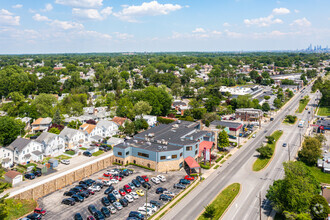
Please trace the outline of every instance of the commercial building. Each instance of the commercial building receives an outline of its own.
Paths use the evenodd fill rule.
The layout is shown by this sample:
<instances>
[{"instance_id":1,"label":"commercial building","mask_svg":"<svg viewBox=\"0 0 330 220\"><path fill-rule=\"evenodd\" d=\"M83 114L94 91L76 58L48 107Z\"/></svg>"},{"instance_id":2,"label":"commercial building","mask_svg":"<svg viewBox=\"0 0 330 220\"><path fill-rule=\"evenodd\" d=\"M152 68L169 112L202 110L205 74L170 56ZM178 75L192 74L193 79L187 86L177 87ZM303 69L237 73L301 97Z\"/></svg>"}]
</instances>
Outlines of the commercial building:
<instances>
[{"instance_id":1,"label":"commercial building","mask_svg":"<svg viewBox=\"0 0 330 220\"><path fill-rule=\"evenodd\" d=\"M243 121L254 122L258 122L260 126L261 124L261 120L263 116L263 111L259 109L247 108L244 108L240 109L236 109L235 115L236 119L241 119Z\"/></svg>"},{"instance_id":2,"label":"commercial building","mask_svg":"<svg viewBox=\"0 0 330 220\"><path fill-rule=\"evenodd\" d=\"M218 126L226 128L228 128L229 132L230 135L237 136L239 135L239 132L243 125L243 123L239 122L223 121L215 120L210 123L210 127L214 129L218 127Z\"/></svg>"},{"instance_id":3,"label":"commercial building","mask_svg":"<svg viewBox=\"0 0 330 220\"><path fill-rule=\"evenodd\" d=\"M131 139L117 145L113 149L115 162L123 164L134 163L154 169L159 172L162 172L172 170L177 170L185 165L184 160L189 157L197 158L199 154L199 145L205 141L214 141L214 133L211 131L200 130L200 124L198 123L178 120L169 124L162 124L136 135Z\"/></svg>"}]
</instances>

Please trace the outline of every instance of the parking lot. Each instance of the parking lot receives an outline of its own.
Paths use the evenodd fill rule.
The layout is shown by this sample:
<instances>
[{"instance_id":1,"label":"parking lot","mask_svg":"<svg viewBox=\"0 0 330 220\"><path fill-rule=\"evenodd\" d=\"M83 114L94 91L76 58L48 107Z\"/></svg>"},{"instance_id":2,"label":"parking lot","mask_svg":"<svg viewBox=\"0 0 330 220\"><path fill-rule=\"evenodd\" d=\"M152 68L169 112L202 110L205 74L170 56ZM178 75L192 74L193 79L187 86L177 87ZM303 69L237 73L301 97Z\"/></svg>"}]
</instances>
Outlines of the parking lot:
<instances>
[{"instance_id":1,"label":"parking lot","mask_svg":"<svg viewBox=\"0 0 330 220\"><path fill-rule=\"evenodd\" d=\"M85 198L85 201L81 203L77 203L73 206L61 204L61 201L65 198L69 198L63 195L63 193L78 185L78 182L73 184L39 199L38 201L39 207L43 208L47 210L47 214L45 215L44 219L73 219L75 213L80 213L84 219L91 215L88 210L87 207L92 204L99 210L104 206L101 202L101 198L105 196L104 192L107 188L107 186L103 187L100 192L95 192L95 195L91 195L87 198ZM159 202L163 205L165 202L159 200L159 194L155 194L156 188L161 187L167 188L171 192L177 194L182 190L178 189L174 189L172 186L187 174L183 171L171 172L167 174L163 173L161 175L165 176L167 182L162 182L157 185L150 181L150 178L159 174L151 171L136 167L127 167L134 170L134 173L124 178L117 184L113 184L116 190L118 190L138 176L147 175L149 179L149 182L152 187L148 192L147 197L148 201L155 200ZM126 219L128 216L130 211L137 211L139 207L143 206L146 201L146 197L145 195L135 200L126 207L119 211L114 214L112 214L110 218L121 219ZM107 170L103 170L88 177L95 180L103 176L103 173ZM118 167L114 166L106 169L113 169ZM142 185L139 189L143 189L145 191ZM136 192L137 189L131 190Z\"/></svg>"}]
</instances>

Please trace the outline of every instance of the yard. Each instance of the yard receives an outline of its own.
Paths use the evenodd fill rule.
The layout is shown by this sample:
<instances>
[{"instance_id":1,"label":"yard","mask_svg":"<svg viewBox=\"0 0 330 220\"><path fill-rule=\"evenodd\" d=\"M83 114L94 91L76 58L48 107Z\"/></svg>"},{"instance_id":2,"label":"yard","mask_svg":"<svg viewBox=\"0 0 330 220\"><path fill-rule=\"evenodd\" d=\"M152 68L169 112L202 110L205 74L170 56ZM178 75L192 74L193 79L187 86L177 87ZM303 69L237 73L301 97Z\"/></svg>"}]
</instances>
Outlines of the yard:
<instances>
[{"instance_id":1,"label":"yard","mask_svg":"<svg viewBox=\"0 0 330 220\"><path fill-rule=\"evenodd\" d=\"M55 158L59 160L64 160L71 159L71 157L66 155L62 155L55 157Z\"/></svg>"},{"instance_id":2,"label":"yard","mask_svg":"<svg viewBox=\"0 0 330 220\"><path fill-rule=\"evenodd\" d=\"M305 108L310 100L311 99L307 96L304 97L304 98L299 101L299 106L296 112L298 113L302 113Z\"/></svg>"},{"instance_id":3,"label":"yard","mask_svg":"<svg viewBox=\"0 0 330 220\"><path fill-rule=\"evenodd\" d=\"M75 155L75 151L71 150L67 151L64 153L72 156Z\"/></svg>"},{"instance_id":4,"label":"yard","mask_svg":"<svg viewBox=\"0 0 330 220\"><path fill-rule=\"evenodd\" d=\"M98 156L104 153L105 152L100 150L92 154L94 156Z\"/></svg>"},{"instance_id":5,"label":"yard","mask_svg":"<svg viewBox=\"0 0 330 220\"><path fill-rule=\"evenodd\" d=\"M266 167L267 165L270 161L274 155L274 151L275 151L276 144L278 140L281 136L283 133L283 131L276 131L270 136L274 137L275 140L273 144L266 144L273 149L273 154L271 158L262 158L258 157L256 161L254 162L253 167L253 171L259 171Z\"/></svg>"},{"instance_id":6,"label":"yard","mask_svg":"<svg viewBox=\"0 0 330 220\"><path fill-rule=\"evenodd\" d=\"M219 219L232 202L238 194L240 190L240 184L238 183L233 183L227 187L216 197L212 203L207 206L210 207L214 208L214 210L213 215L209 212L204 211L197 220L215 219ZM207 215L210 214L212 215Z\"/></svg>"},{"instance_id":7,"label":"yard","mask_svg":"<svg viewBox=\"0 0 330 220\"><path fill-rule=\"evenodd\" d=\"M19 218L31 212L36 208L37 204L38 203L34 200L18 200L14 199L10 198L12 199L6 199L5 202L9 210L7 210L8 212L8 216L5 218L3 219L8 220L14 220Z\"/></svg>"},{"instance_id":8,"label":"yard","mask_svg":"<svg viewBox=\"0 0 330 220\"><path fill-rule=\"evenodd\" d=\"M324 106L321 107L321 105L318 110L317 115L322 116L329 116L330 114L330 107Z\"/></svg>"},{"instance_id":9,"label":"yard","mask_svg":"<svg viewBox=\"0 0 330 220\"><path fill-rule=\"evenodd\" d=\"M330 184L330 174L322 172L322 170L316 167L308 167L310 170L312 174L317 180L318 181L322 183L325 183Z\"/></svg>"}]
</instances>

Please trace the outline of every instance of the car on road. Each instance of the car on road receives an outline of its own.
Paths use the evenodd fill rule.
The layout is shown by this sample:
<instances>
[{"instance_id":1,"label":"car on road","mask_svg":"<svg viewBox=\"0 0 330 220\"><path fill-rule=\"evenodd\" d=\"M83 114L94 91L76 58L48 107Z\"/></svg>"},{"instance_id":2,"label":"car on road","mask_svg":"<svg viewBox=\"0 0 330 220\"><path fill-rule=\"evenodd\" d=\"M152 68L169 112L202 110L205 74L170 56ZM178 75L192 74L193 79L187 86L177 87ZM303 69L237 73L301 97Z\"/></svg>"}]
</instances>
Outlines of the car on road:
<instances>
[{"instance_id":1,"label":"car on road","mask_svg":"<svg viewBox=\"0 0 330 220\"><path fill-rule=\"evenodd\" d=\"M97 211L96 207L93 205L89 205L88 208L89 212L93 215L95 215L93 214L97 212Z\"/></svg>"},{"instance_id":2,"label":"car on road","mask_svg":"<svg viewBox=\"0 0 330 220\"><path fill-rule=\"evenodd\" d=\"M121 196L117 190L115 190L111 193L118 199L122 198L121 197Z\"/></svg>"},{"instance_id":3,"label":"car on road","mask_svg":"<svg viewBox=\"0 0 330 220\"><path fill-rule=\"evenodd\" d=\"M61 203L67 205L71 205L71 206L75 205L75 199L71 198L65 198L67 199L63 199Z\"/></svg>"},{"instance_id":4,"label":"car on road","mask_svg":"<svg viewBox=\"0 0 330 220\"><path fill-rule=\"evenodd\" d=\"M166 180L166 178L162 175L157 175L157 177L161 182L165 182Z\"/></svg>"},{"instance_id":5,"label":"car on road","mask_svg":"<svg viewBox=\"0 0 330 220\"><path fill-rule=\"evenodd\" d=\"M114 202L113 205L117 210L119 210L123 209L123 207L120 202Z\"/></svg>"},{"instance_id":6,"label":"car on road","mask_svg":"<svg viewBox=\"0 0 330 220\"><path fill-rule=\"evenodd\" d=\"M132 182L138 189L141 185L139 181L135 179L133 179Z\"/></svg>"},{"instance_id":7,"label":"car on road","mask_svg":"<svg viewBox=\"0 0 330 220\"><path fill-rule=\"evenodd\" d=\"M111 204L108 198L106 197L102 197L101 201L104 206L109 206Z\"/></svg>"},{"instance_id":8,"label":"car on road","mask_svg":"<svg viewBox=\"0 0 330 220\"><path fill-rule=\"evenodd\" d=\"M41 220L42 219L42 215L37 213L33 213L27 216L27 218L31 220Z\"/></svg>"},{"instance_id":9,"label":"car on road","mask_svg":"<svg viewBox=\"0 0 330 220\"><path fill-rule=\"evenodd\" d=\"M190 184L190 181L185 179L180 179L179 183L182 184L186 184L184 185Z\"/></svg>"},{"instance_id":10,"label":"car on road","mask_svg":"<svg viewBox=\"0 0 330 220\"><path fill-rule=\"evenodd\" d=\"M138 219L142 220L146 217L144 215L136 211L132 211L129 213L129 217L134 217Z\"/></svg>"},{"instance_id":11,"label":"car on road","mask_svg":"<svg viewBox=\"0 0 330 220\"><path fill-rule=\"evenodd\" d=\"M71 191L64 192L64 194L62 195L67 196L71 196L77 194L77 192L73 191L69 190Z\"/></svg>"},{"instance_id":12,"label":"car on road","mask_svg":"<svg viewBox=\"0 0 330 220\"><path fill-rule=\"evenodd\" d=\"M136 190L136 193L140 196L144 196L144 191L142 190Z\"/></svg>"},{"instance_id":13,"label":"car on road","mask_svg":"<svg viewBox=\"0 0 330 220\"><path fill-rule=\"evenodd\" d=\"M124 189L126 193L130 193L132 190L130 186L128 185L124 185L123 189Z\"/></svg>"},{"instance_id":14,"label":"car on road","mask_svg":"<svg viewBox=\"0 0 330 220\"><path fill-rule=\"evenodd\" d=\"M152 176L151 181L156 184L160 184L160 180L158 178L154 177L153 178Z\"/></svg>"},{"instance_id":15,"label":"car on road","mask_svg":"<svg viewBox=\"0 0 330 220\"><path fill-rule=\"evenodd\" d=\"M148 182L144 182L143 184L142 182L142 186L147 189L150 189L151 187L151 186Z\"/></svg>"},{"instance_id":16,"label":"car on road","mask_svg":"<svg viewBox=\"0 0 330 220\"><path fill-rule=\"evenodd\" d=\"M78 194L71 196L71 198L72 198L77 202L83 202L84 201L84 197L83 197L80 195L76 195Z\"/></svg>"},{"instance_id":17,"label":"car on road","mask_svg":"<svg viewBox=\"0 0 330 220\"><path fill-rule=\"evenodd\" d=\"M125 190L121 188L119 189L119 193L121 196L125 196L126 194Z\"/></svg>"},{"instance_id":18,"label":"car on road","mask_svg":"<svg viewBox=\"0 0 330 220\"><path fill-rule=\"evenodd\" d=\"M167 191L167 189L162 187L160 187L156 189L156 194L161 194L165 191Z\"/></svg>"},{"instance_id":19,"label":"car on road","mask_svg":"<svg viewBox=\"0 0 330 220\"><path fill-rule=\"evenodd\" d=\"M194 180L194 177L192 176L187 175L183 178L185 179L191 181L189 180Z\"/></svg>"},{"instance_id":20,"label":"car on road","mask_svg":"<svg viewBox=\"0 0 330 220\"><path fill-rule=\"evenodd\" d=\"M114 188L113 186L109 186L104 192L104 194L108 194L113 193L111 192L115 189Z\"/></svg>"},{"instance_id":21,"label":"car on road","mask_svg":"<svg viewBox=\"0 0 330 220\"><path fill-rule=\"evenodd\" d=\"M70 160L64 159L65 160L60 160L60 163L67 165L70 165Z\"/></svg>"},{"instance_id":22,"label":"car on road","mask_svg":"<svg viewBox=\"0 0 330 220\"><path fill-rule=\"evenodd\" d=\"M27 179L31 179L29 180L35 179L35 175L32 173L28 173L23 176Z\"/></svg>"},{"instance_id":23,"label":"car on road","mask_svg":"<svg viewBox=\"0 0 330 220\"><path fill-rule=\"evenodd\" d=\"M112 205L108 206L108 208L111 214L114 214L118 211L113 207L115 206Z\"/></svg>"},{"instance_id":24,"label":"car on road","mask_svg":"<svg viewBox=\"0 0 330 220\"><path fill-rule=\"evenodd\" d=\"M252 138L255 138L256 136L256 134L254 134L253 133Z\"/></svg>"},{"instance_id":25,"label":"car on road","mask_svg":"<svg viewBox=\"0 0 330 220\"><path fill-rule=\"evenodd\" d=\"M130 203L132 203L134 200L132 196L128 194L129 195L125 195L124 198Z\"/></svg>"},{"instance_id":26,"label":"car on road","mask_svg":"<svg viewBox=\"0 0 330 220\"><path fill-rule=\"evenodd\" d=\"M83 219L80 213L76 213L74 216L74 220L83 220Z\"/></svg>"},{"instance_id":27,"label":"car on road","mask_svg":"<svg viewBox=\"0 0 330 220\"><path fill-rule=\"evenodd\" d=\"M164 194L162 194L159 196L159 200L168 201L169 201L173 198L169 196Z\"/></svg>"},{"instance_id":28,"label":"car on road","mask_svg":"<svg viewBox=\"0 0 330 220\"><path fill-rule=\"evenodd\" d=\"M161 207L161 204L159 202L154 200L150 200L149 202L159 208Z\"/></svg>"},{"instance_id":29,"label":"car on road","mask_svg":"<svg viewBox=\"0 0 330 220\"><path fill-rule=\"evenodd\" d=\"M139 197L139 196L136 192L132 192L128 194L134 198L134 199L138 199Z\"/></svg>"},{"instance_id":30,"label":"car on road","mask_svg":"<svg viewBox=\"0 0 330 220\"><path fill-rule=\"evenodd\" d=\"M111 217L110 216L111 214L108 208L106 207L102 207L100 211L101 211L105 218Z\"/></svg>"},{"instance_id":31,"label":"car on road","mask_svg":"<svg viewBox=\"0 0 330 220\"><path fill-rule=\"evenodd\" d=\"M287 143L283 143L282 147L283 145L283 147L287 147Z\"/></svg>"},{"instance_id":32,"label":"car on road","mask_svg":"<svg viewBox=\"0 0 330 220\"><path fill-rule=\"evenodd\" d=\"M113 203L118 200L117 199L111 192L110 195L109 193L107 197L111 204L112 203Z\"/></svg>"},{"instance_id":33,"label":"car on road","mask_svg":"<svg viewBox=\"0 0 330 220\"><path fill-rule=\"evenodd\" d=\"M43 216L48 212L44 209L40 208L36 208L34 211L34 213L41 214Z\"/></svg>"},{"instance_id":34,"label":"car on road","mask_svg":"<svg viewBox=\"0 0 330 220\"><path fill-rule=\"evenodd\" d=\"M130 186L131 190L134 190L136 188L134 184L130 182L130 183L127 184Z\"/></svg>"}]
</instances>

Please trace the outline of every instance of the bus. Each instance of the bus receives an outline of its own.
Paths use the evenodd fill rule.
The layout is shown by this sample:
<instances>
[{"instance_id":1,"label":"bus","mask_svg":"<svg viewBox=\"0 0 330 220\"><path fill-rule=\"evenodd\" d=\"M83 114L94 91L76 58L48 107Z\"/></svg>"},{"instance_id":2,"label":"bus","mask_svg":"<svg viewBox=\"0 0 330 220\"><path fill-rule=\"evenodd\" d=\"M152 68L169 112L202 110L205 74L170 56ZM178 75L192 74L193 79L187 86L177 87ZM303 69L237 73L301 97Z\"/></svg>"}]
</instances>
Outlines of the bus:
<instances>
[{"instance_id":1,"label":"bus","mask_svg":"<svg viewBox=\"0 0 330 220\"><path fill-rule=\"evenodd\" d=\"M300 120L299 124L298 125L299 128L303 128L304 126L304 122L305 124L304 120Z\"/></svg>"}]
</instances>

